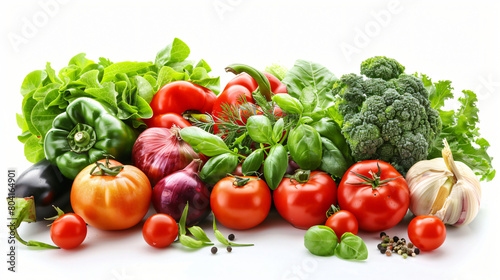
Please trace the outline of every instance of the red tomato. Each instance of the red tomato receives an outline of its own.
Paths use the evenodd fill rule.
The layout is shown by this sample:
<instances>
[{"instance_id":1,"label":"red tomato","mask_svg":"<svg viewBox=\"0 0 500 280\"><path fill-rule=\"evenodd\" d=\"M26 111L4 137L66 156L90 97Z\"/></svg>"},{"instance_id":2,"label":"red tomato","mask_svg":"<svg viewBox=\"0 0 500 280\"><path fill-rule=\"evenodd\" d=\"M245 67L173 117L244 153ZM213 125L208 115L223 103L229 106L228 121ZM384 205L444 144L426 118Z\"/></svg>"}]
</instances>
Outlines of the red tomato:
<instances>
[{"instance_id":1,"label":"red tomato","mask_svg":"<svg viewBox=\"0 0 500 280\"><path fill-rule=\"evenodd\" d=\"M161 127L170 128L174 125L175 125L182 129L183 128L187 127L192 126L190 122L185 119L180 115L176 113L166 113L161 115L160 115L153 117L154 118L148 120L147 123L148 127Z\"/></svg>"},{"instance_id":2,"label":"red tomato","mask_svg":"<svg viewBox=\"0 0 500 280\"><path fill-rule=\"evenodd\" d=\"M432 216L421 215L414 218L410 223L408 227L408 235L411 242L418 248L423 251L430 251L439 248L444 242L446 238L446 228L443 222L439 218Z\"/></svg>"},{"instance_id":3,"label":"red tomato","mask_svg":"<svg viewBox=\"0 0 500 280\"><path fill-rule=\"evenodd\" d=\"M313 171L310 175L309 179L302 183L290 178L284 178L273 193L273 197L276 208L282 217L296 227L299 228L307 229L315 225L323 224L327 218L326 212L332 204L337 205L337 195L336 197L337 187L335 181L326 173L318 171Z\"/></svg>"},{"instance_id":4,"label":"red tomato","mask_svg":"<svg viewBox=\"0 0 500 280\"><path fill-rule=\"evenodd\" d=\"M234 177L226 177L219 181L213 188L210 199L210 204L214 215L218 221L228 228L237 229L248 229L256 226L262 222L268 215L271 205L271 193L265 181L253 176L242 176L237 179Z\"/></svg>"},{"instance_id":5,"label":"red tomato","mask_svg":"<svg viewBox=\"0 0 500 280\"><path fill-rule=\"evenodd\" d=\"M348 211L344 210L339 210L341 211L336 212L331 216L326 221L325 225L334 230L334 231L340 241L342 236L345 232L349 232L356 235L358 231L358 222L356 218L353 214Z\"/></svg>"},{"instance_id":6,"label":"red tomato","mask_svg":"<svg viewBox=\"0 0 500 280\"><path fill-rule=\"evenodd\" d=\"M359 229L371 232L385 230L393 227L401 221L407 212L410 200L408 187L404 178L389 164L385 162L376 160L369 160L359 162L352 166L345 174L339 186L338 193L339 208L349 211L358 219ZM364 179L359 176L364 176L369 178Z\"/></svg>"},{"instance_id":7,"label":"red tomato","mask_svg":"<svg viewBox=\"0 0 500 280\"><path fill-rule=\"evenodd\" d=\"M85 240L87 233L87 226L85 222L81 217L77 215L72 213L68 213L63 215L55 220L51 227L50 232L51 238L54 243L61 248L66 249L70 249L74 248L78 246Z\"/></svg>"},{"instance_id":8,"label":"red tomato","mask_svg":"<svg viewBox=\"0 0 500 280\"><path fill-rule=\"evenodd\" d=\"M176 222L171 216L164 214L159 213L152 216L147 219L143 227L143 236L145 240L150 246L158 248L163 248L168 246L175 241L178 234L178 227Z\"/></svg>"}]
</instances>

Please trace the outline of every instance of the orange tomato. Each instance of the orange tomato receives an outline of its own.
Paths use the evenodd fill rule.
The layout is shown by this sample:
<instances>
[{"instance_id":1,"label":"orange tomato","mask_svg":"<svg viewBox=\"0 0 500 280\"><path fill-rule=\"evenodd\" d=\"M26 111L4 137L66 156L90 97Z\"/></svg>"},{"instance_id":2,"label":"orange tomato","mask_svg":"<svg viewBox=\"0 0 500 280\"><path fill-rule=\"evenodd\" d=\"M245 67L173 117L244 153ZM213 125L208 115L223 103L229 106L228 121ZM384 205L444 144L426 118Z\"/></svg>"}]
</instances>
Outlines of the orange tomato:
<instances>
[{"instance_id":1,"label":"orange tomato","mask_svg":"<svg viewBox=\"0 0 500 280\"><path fill-rule=\"evenodd\" d=\"M150 183L147 177L142 171L135 167L130 165L125 165L123 169L115 176L107 175L90 175L91 171L96 165L92 164L83 169L74 180L71 192L71 204L74 212L83 218L85 222L94 227L105 230L120 230L129 228L139 223L146 214L149 209L152 191ZM109 160L111 168L122 164L113 160ZM101 160L102 164L107 160Z\"/></svg>"}]
</instances>

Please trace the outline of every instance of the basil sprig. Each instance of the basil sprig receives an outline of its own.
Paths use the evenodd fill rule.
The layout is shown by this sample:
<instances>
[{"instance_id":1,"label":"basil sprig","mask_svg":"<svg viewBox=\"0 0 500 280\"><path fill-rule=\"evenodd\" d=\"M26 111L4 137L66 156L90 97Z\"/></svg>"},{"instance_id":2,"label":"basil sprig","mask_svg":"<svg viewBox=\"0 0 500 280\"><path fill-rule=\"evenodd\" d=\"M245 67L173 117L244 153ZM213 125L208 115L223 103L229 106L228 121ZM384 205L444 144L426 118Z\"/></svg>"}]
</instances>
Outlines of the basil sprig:
<instances>
[{"instance_id":1,"label":"basil sprig","mask_svg":"<svg viewBox=\"0 0 500 280\"><path fill-rule=\"evenodd\" d=\"M182 245L186 247L195 249L204 247L214 245L200 227L194 226L187 229L195 238L188 236L186 230L186 226L185 226L189 205L189 203L187 202L180 220L179 223L179 240Z\"/></svg>"},{"instance_id":2,"label":"basil sprig","mask_svg":"<svg viewBox=\"0 0 500 280\"><path fill-rule=\"evenodd\" d=\"M304 236L304 246L313 254L319 256L331 256L335 255L340 258L348 260L366 260L368 257L368 251L365 243L360 237L348 232L344 233L341 238L340 243L333 229L322 225L310 227Z\"/></svg>"}]
</instances>

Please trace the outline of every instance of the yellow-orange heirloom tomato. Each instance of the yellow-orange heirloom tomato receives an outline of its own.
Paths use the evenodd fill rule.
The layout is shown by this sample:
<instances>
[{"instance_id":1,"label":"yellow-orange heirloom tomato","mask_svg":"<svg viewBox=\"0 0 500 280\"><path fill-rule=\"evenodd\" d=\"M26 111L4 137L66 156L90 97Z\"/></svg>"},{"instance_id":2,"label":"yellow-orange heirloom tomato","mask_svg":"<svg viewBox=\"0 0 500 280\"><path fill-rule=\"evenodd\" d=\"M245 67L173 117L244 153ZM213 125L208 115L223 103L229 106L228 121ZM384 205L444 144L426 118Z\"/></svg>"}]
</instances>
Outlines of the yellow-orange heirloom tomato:
<instances>
[{"instance_id":1,"label":"yellow-orange heirloom tomato","mask_svg":"<svg viewBox=\"0 0 500 280\"><path fill-rule=\"evenodd\" d=\"M150 183L146 175L139 169L130 165L125 165L121 171L115 176L109 175L91 175L91 170L97 165L93 164L83 169L74 180L71 192L71 204L75 213L79 215L90 225L96 228L106 230L120 230L129 228L139 223L149 210L152 191ZM123 164L113 160L109 160L109 168L115 168ZM93 174L100 171L102 168L96 168ZM101 160L100 163L105 164L107 160Z\"/></svg>"}]
</instances>

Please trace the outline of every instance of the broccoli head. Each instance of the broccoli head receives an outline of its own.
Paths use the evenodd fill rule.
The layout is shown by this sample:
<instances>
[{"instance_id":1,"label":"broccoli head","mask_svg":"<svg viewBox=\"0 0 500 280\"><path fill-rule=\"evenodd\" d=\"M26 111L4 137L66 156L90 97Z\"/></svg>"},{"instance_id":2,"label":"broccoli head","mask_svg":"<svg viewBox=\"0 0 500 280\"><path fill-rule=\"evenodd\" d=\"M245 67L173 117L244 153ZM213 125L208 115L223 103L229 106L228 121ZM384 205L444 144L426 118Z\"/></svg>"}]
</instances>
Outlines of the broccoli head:
<instances>
[{"instance_id":1,"label":"broccoli head","mask_svg":"<svg viewBox=\"0 0 500 280\"><path fill-rule=\"evenodd\" d=\"M395 60L385 57L377 56L364 61L361 66L361 72L364 76L353 74L344 75L334 86L334 93L338 95L336 109L340 119L342 130L356 160L378 159L391 163L403 176L411 166L417 162L427 158L428 151L441 130L441 121L438 112L430 107L429 94L421 80L415 76L404 74L404 67Z\"/></svg>"}]
</instances>

